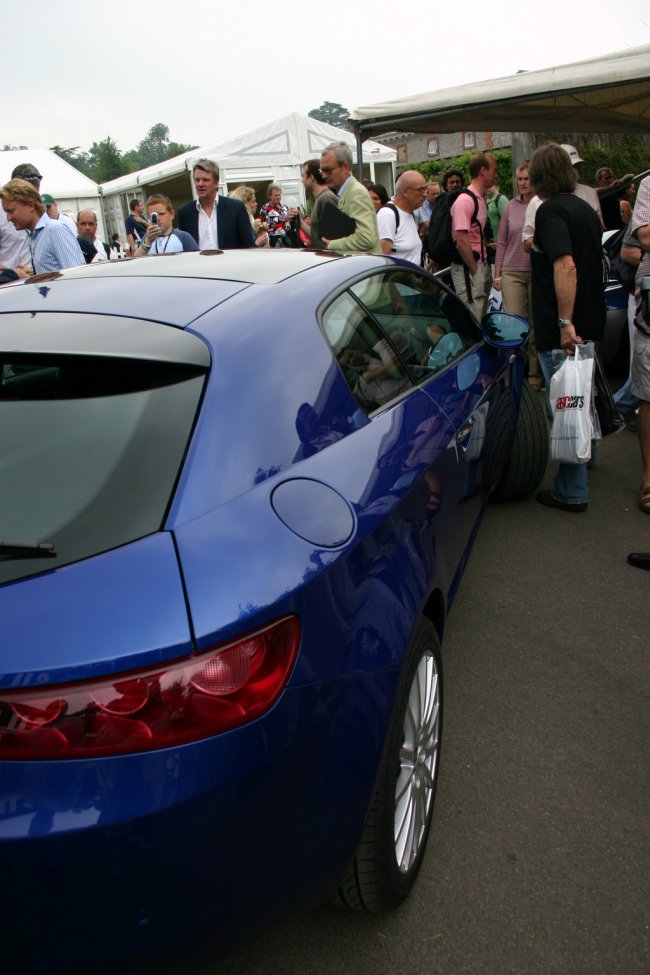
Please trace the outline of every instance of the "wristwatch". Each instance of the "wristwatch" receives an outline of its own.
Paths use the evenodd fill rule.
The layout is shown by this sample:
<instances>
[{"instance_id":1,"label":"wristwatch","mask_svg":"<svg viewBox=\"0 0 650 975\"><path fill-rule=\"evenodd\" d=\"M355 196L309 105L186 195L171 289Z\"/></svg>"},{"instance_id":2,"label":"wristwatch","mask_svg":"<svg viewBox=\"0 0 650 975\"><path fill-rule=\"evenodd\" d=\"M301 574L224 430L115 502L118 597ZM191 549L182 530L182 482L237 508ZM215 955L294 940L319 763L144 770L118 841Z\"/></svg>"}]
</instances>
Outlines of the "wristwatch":
<instances>
[{"instance_id":1,"label":"wristwatch","mask_svg":"<svg viewBox=\"0 0 650 975\"><path fill-rule=\"evenodd\" d=\"M561 329L573 324L571 319L559 319L559 326Z\"/></svg>"}]
</instances>

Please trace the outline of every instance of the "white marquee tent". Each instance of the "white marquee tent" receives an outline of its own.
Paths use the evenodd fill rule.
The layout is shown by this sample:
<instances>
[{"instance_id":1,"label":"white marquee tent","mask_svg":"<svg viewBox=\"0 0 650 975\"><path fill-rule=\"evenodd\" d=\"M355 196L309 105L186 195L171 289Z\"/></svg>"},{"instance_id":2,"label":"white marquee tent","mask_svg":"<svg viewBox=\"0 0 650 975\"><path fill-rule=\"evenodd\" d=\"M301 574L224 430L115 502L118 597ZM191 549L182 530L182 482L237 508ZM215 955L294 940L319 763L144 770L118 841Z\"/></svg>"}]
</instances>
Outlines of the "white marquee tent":
<instances>
[{"instance_id":1,"label":"white marquee tent","mask_svg":"<svg viewBox=\"0 0 650 975\"><path fill-rule=\"evenodd\" d=\"M100 190L96 183L69 164L50 149L28 149L0 151L0 186L9 180L13 170L18 164L32 163L43 177L40 188L41 192L50 194L57 202L60 210L75 219L80 209L92 208L98 215L98 234L101 239L105 239L100 206Z\"/></svg>"},{"instance_id":2,"label":"white marquee tent","mask_svg":"<svg viewBox=\"0 0 650 975\"><path fill-rule=\"evenodd\" d=\"M346 141L356 158L355 138L352 133L297 113L293 113L261 127L232 137L209 146L198 148L169 160L100 185L109 231L124 233L124 220L129 211L129 200L136 198L144 200L152 192L159 191L170 197L175 208L191 199L194 193L191 173L194 161L203 157L216 161L220 167L220 191L225 194L240 184L253 185L260 203L265 202L266 186L273 181L282 185L284 202L290 205L306 202L300 176L301 165L306 159L318 157L325 146L334 141ZM383 183L391 191L394 179L395 150L368 140L363 147L364 171L371 180Z\"/></svg>"}]
</instances>

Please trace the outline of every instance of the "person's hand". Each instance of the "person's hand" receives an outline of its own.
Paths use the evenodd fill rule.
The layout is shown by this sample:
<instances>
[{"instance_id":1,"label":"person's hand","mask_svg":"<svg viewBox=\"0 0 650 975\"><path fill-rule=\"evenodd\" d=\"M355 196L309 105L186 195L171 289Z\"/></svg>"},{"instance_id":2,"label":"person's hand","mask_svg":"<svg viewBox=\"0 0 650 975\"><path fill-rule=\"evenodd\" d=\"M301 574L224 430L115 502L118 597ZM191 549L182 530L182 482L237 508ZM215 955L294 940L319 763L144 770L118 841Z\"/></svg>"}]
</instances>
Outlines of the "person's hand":
<instances>
[{"instance_id":1,"label":"person's hand","mask_svg":"<svg viewBox=\"0 0 650 975\"><path fill-rule=\"evenodd\" d=\"M495 290L500 291L501 291L501 277L495 277L493 280L492 285Z\"/></svg>"},{"instance_id":2,"label":"person's hand","mask_svg":"<svg viewBox=\"0 0 650 975\"><path fill-rule=\"evenodd\" d=\"M26 265L19 265L15 268L17 275L18 273L19 278L26 278L34 274L33 267Z\"/></svg>"},{"instance_id":3,"label":"person's hand","mask_svg":"<svg viewBox=\"0 0 650 975\"><path fill-rule=\"evenodd\" d=\"M575 346L583 343L582 338L576 334L575 326L572 323L560 329L560 341L562 350L568 355L572 355L574 352Z\"/></svg>"},{"instance_id":4,"label":"person's hand","mask_svg":"<svg viewBox=\"0 0 650 975\"><path fill-rule=\"evenodd\" d=\"M145 237L145 241L148 246L151 246L153 242L161 233L161 229L159 224L153 224L149 223L147 227L147 231Z\"/></svg>"},{"instance_id":5,"label":"person's hand","mask_svg":"<svg viewBox=\"0 0 650 975\"><path fill-rule=\"evenodd\" d=\"M269 238L268 233L265 231L258 235L255 241L255 246L260 247L264 247L269 246Z\"/></svg>"}]
</instances>

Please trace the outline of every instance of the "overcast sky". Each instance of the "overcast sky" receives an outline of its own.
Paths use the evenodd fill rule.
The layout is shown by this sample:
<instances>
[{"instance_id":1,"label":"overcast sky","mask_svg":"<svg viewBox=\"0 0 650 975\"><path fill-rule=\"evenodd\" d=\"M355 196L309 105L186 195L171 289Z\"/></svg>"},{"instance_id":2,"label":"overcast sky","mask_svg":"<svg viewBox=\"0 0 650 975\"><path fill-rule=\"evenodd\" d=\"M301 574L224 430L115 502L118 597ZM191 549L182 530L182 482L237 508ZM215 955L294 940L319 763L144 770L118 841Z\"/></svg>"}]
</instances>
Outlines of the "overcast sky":
<instances>
[{"instance_id":1,"label":"overcast sky","mask_svg":"<svg viewBox=\"0 0 650 975\"><path fill-rule=\"evenodd\" d=\"M401 4L398 0L349 0L345 3L323 4L283 0L275 4L253 0L217 4L176 0L109 0L102 4L79 0L32 0L12 30L11 18L5 18L1 66L5 96L0 121L0 144L45 148L55 145L85 149L110 135L123 152L135 147L155 122L168 124L171 140L205 146L293 112L306 113L326 100L342 103L348 109L421 92L563 64L650 43L650 6L647 0L621 0L617 2L553 0L529 4L508 0L487 4L453 2ZM461 28L465 10L469 26Z\"/></svg>"}]
</instances>

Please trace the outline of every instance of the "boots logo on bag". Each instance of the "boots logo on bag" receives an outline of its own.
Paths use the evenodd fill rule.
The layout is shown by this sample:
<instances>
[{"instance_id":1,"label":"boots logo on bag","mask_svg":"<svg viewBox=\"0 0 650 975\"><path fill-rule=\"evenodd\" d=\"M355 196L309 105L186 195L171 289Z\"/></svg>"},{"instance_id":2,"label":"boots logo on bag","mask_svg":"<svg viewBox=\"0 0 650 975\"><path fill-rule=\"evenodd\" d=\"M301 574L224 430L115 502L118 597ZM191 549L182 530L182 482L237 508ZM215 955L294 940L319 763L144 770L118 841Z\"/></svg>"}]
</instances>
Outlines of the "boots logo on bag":
<instances>
[{"instance_id":1,"label":"boots logo on bag","mask_svg":"<svg viewBox=\"0 0 650 975\"><path fill-rule=\"evenodd\" d=\"M557 398L556 405L556 410L573 409L581 409L584 405L584 395L575 395L573 396L561 396Z\"/></svg>"}]
</instances>

